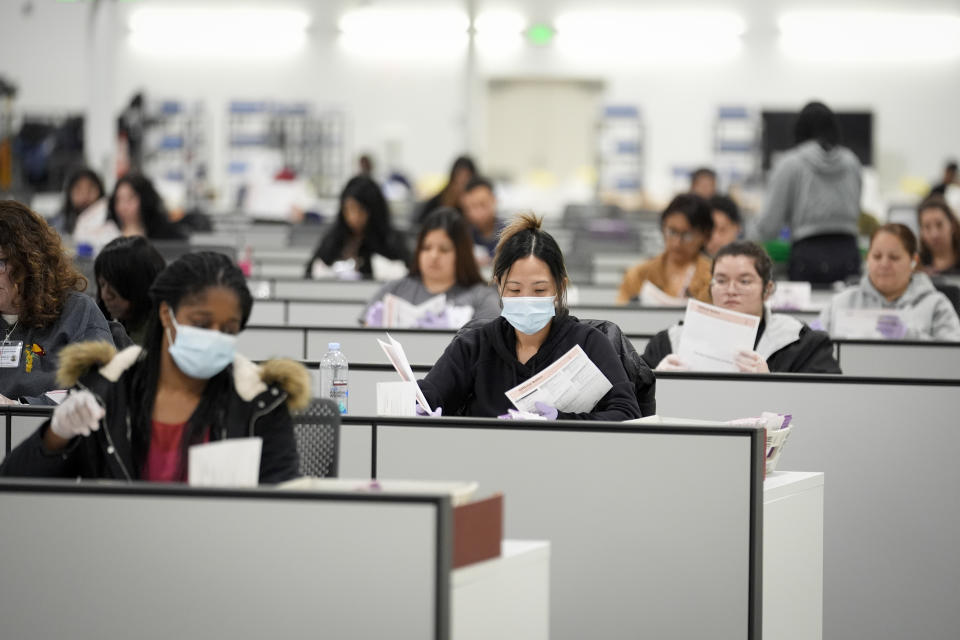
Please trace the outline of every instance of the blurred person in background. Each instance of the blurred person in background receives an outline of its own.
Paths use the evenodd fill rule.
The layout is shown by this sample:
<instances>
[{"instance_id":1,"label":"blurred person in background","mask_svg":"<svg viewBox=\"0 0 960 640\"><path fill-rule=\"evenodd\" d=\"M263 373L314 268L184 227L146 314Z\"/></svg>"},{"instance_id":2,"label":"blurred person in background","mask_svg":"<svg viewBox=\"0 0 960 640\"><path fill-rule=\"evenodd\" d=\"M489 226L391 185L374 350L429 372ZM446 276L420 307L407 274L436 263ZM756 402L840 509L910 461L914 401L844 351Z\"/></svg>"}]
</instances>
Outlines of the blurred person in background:
<instances>
[{"instance_id":1,"label":"blurred person in background","mask_svg":"<svg viewBox=\"0 0 960 640\"><path fill-rule=\"evenodd\" d=\"M420 222L427 214L440 207L451 207L460 210L461 204L460 200L465 187L470 180L476 176L478 172L474 160L469 156L463 155L456 158L451 168L448 181L442 190L421 205L417 211L417 217L416 222Z\"/></svg>"},{"instance_id":2,"label":"blurred person in background","mask_svg":"<svg viewBox=\"0 0 960 640\"><path fill-rule=\"evenodd\" d=\"M143 236L120 237L109 243L98 255L94 263L94 270L97 287L97 303L105 317L120 323L134 344L143 345L151 306L149 290L155 279L165 266L165 259Z\"/></svg>"},{"instance_id":3,"label":"blurred person in background","mask_svg":"<svg viewBox=\"0 0 960 640\"><path fill-rule=\"evenodd\" d=\"M742 219L737 204L730 197L722 195L715 195L710 201L714 226L710 239L706 246L705 251L709 256L715 256L720 249L738 239L742 230Z\"/></svg>"},{"instance_id":4,"label":"blurred person in background","mask_svg":"<svg viewBox=\"0 0 960 640\"><path fill-rule=\"evenodd\" d=\"M385 295L393 294L416 306L440 294L446 295L446 306L440 314L430 313L419 319L418 326L425 328L459 328L472 319L490 320L500 315L499 299L496 290L483 281L473 254L473 245L468 224L461 214L452 208L439 208L425 218L420 230L413 262L406 277L387 283L373 297L360 320L367 326L384 326L384 305L382 301Z\"/></svg>"},{"instance_id":5,"label":"blurred person in background","mask_svg":"<svg viewBox=\"0 0 960 640\"><path fill-rule=\"evenodd\" d=\"M0 333L0 404L54 404L44 394L57 389L56 374L60 350L68 344L86 340L112 341L107 321L91 297L82 294L88 283L62 249L60 236L41 216L18 202L0 201Z\"/></svg>"},{"instance_id":6,"label":"blurred person in background","mask_svg":"<svg viewBox=\"0 0 960 640\"><path fill-rule=\"evenodd\" d=\"M951 187L960 186L960 181L958 181L958 165L956 161L950 161L945 165L942 181L932 187L929 196L937 195L945 197L947 190Z\"/></svg>"},{"instance_id":7,"label":"blurred person in background","mask_svg":"<svg viewBox=\"0 0 960 640\"><path fill-rule=\"evenodd\" d=\"M691 174L690 192L704 199L709 200L715 196L717 192L717 179L715 170L705 167L700 167Z\"/></svg>"},{"instance_id":8,"label":"blurred person in background","mask_svg":"<svg viewBox=\"0 0 960 640\"><path fill-rule=\"evenodd\" d=\"M409 263L409 251L402 235L391 226L388 206L380 186L370 178L357 175L348 181L340 195L340 203L337 217L332 227L322 239L306 267L305 277L314 277L314 272L321 272L328 268L347 277L354 273L365 279L373 279L372 256L376 254L388 259ZM352 266L346 261L353 261Z\"/></svg>"},{"instance_id":9,"label":"blurred person in background","mask_svg":"<svg viewBox=\"0 0 960 640\"><path fill-rule=\"evenodd\" d=\"M719 250L712 267L711 296L713 304L726 309L760 317L760 323L753 349L738 353L734 363L740 372L749 373L787 372L802 373L842 373L833 355L833 345L827 333L814 330L792 316L770 312L765 304L774 292L773 263L766 251L758 244L747 241L738 241L726 245ZM643 357L650 367L662 371L689 371L689 366L675 353L683 337L683 323L680 322L669 329L656 334L646 347Z\"/></svg>"},{"instance_id":10,"label":"blurred person in background","mask_svg":"<svg viewBox=\"0 0 960 640\"><path fill-rule=\"evenodd\" d=\"M617 296L617 304L625 304L639 297L641 304L656 306L656 300L641 294L645 282L649 282L661 292L676 300L690 297L709 302L709 289L711 260L702 252L713 231L713 220L709 203L701 197L691 194L682 194L675 197L663 211L660 219L665 249L660 255L630 268L625 274Z\"/></svg>"},{"instance_id":11,"label":"blurred person in background","mask_svg":"<svg viewBox=\"0 0 960 640\"><path fill-rule=\"evenodd\" d=\"M171 222L166 209L159 194L150 180L141 174L127 174L118 180L108 204L108 216L117 226L123 236L141 235L151 240L186 240L186 234Z\"/></svg>"},{"instance_id":12,"label":"blurred person in background","mask_svg":"<svg viewBox=\"0 0 960 640\"><path fill-rule=\"evenodd\" d=\"M890 310L890 315L878 315L875 332L887 339L901 340L960 341L960 319L948 298L936 289L928 276L916 270L919 260L917 241L912 231L902 224L885 224L872 235L866 263L868 268L858 284L835 295L818 319L818 325L835 337L847 337L838 322L838 316L846 309Z\"/></svg>"},{"instance_id":13,"label":"blurred person in background","mask_svg":"<svg viewBox=\"0 0 960 640\"><path fill-rule=\"evenodd\" d=\"M461 205L465 218L469 222L477 259L480 265L484 266L491 263L494 256L500 233L506 224L497 217L497 200L492 182L482 176L475 176L467 184L461 197Z\"/></svg>"},{"instance_id":14,"label":"blurred person in background","mask_svg":"<svg viewBox=\"0 0 960 640\"><path fill-rule=\"evenodd\" d=\"M929 275L955 274L960 273L960 222L945 200L939 196L930 196L918 206L918 225L920 232L920 269Z\"/></svg>"},{"instance_id":15,"label":"blurred person in background","mask_svg":"<svg viewBox=\"0 0 960 640\"><path fill-rule=\"evenodd\" d=\"M60 212L49 223L62 235L72 236L75 244L89 244L95 252L120 234L118 228L108 217L108 210L106 192L102 181L98 174L88 167L79 167L68 176L64 189L64 201Z\"/></svg>"},{"instance_id":16,"label":"blurred person in background","mask_svg":"<svg viewBox=\"0 0 960 640\"><path fill-rule=\"evenodd\" d=\"M788 270L790 280L817 283L832 283L860 273L860 256L857 240L862 182L860 162L851 150L841 145L841 130L835 114L824 103L812 102L803 107L794 126L795 146L785 152L774 168L768 184L765 202L753 235L761 241L779 238L784 227L789 227L792 244Z\"/></svg>"}]
</instances>

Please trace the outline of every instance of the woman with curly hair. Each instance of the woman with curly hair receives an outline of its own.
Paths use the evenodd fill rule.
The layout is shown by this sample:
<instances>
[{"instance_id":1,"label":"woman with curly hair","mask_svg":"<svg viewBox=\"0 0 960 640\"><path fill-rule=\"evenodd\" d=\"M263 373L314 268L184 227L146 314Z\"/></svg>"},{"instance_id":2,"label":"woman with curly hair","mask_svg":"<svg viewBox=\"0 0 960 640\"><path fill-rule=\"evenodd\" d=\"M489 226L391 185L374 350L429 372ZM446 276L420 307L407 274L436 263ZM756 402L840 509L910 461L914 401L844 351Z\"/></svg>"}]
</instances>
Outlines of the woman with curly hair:
<instances>
[{"instance_id":1,"label":"woman with curly hair","mask_svg":"<svg viewBox=\"0 0 960 640\"><path fill-rule=\"evenodd\" d=\"M41 216L17 201L0 201L0 340L0 405L24 402L34 404L50 404L43 394L58 387L55 381L59 350L70 343L86 340L102 340L112 344L111 334L106 320L93 299L82 293L88 282L75 268L67 255L63 252L58 234Z\"/></svg>"},{"instance_id":2,"label":"woman with curly hair","mask_svg":"<svg viewBox=\"0 0 960 640\"><path fill-rule=\"evenodd\" d=\"M184 240L187 236L171 222L159 194L150 180L139 174L128 174L119 179L108 202L108 218L116 224L123 236L144 236L152 240Z\"/></svg>"}]
</instances>

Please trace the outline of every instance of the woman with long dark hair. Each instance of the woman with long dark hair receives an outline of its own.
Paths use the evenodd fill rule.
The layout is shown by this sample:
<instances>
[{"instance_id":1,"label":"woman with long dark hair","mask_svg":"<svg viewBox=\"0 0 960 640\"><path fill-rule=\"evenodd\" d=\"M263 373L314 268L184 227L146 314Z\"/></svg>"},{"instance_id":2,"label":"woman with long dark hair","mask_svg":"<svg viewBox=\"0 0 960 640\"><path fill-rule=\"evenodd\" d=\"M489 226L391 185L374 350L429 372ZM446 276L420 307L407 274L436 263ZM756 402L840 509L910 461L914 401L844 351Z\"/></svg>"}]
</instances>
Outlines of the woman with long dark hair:
<instances>
[{"instance_id":1,"label":"woman with long dark hair","mask_svg":"<svg viewBox=\"0 0 960 640\"><path fill-rule=\"evenodd\" d=\"M171 222L166 209L159 194L150 180L141 174L127 174L118 180L108 204L108 216L117 226L123 236L140 235L152 240L184 240L187 236Z\"/></svg>"},{"instance_id":2,"label":"woman with long dark hair","mask_svg":"<svg viewBox=\"0 0 960 640\"><path fill-rule=\"evenodd\" d=\"M94 261L94 271L97 287L97 303L106 318L120 322L133 343L142 345L145 339L147 324L152 306L149 291L156 277L165 268L165 259L143 236L119 237L105 246Z\"/></svg>"},{"instance_id":3,"label":"woman with long dark hair","mask_svg":"<svg viewBox=\"0 0 960 640\"><path fill-rule=\"evenodd\" d=\"M795 125L795 146L785 153L773 170L767 189L766 200L754 234L760 240L777 239L784 227L789 227L792 245L788 268L790 280L817 283L832 283L860 273L860 255L857 242L861 189L861 164L852 151L841 144L841 130L835 114L822 102L810 102L801 111Z\"/></svg>"},{"instance_id":4,"label":"woman with long dark hair","mask_svg":"<svg viewBox=\"0 0 960 640\"><path fill-rule=\"evenodd\" d=\"M353 259L354 270L367 279L373 278L372 255L377 254L391 260L409 261L409 253L402 236L391 227L387 203L378 184L368 177L356 176L348 181L341 193L338 214L333 226L321 241L306 267L306 277L312 277L314 264L318 259L329 268L338 262Z\"/></svg>"},{"instance_id":5,"label":"woman with long dark hair","mask_svg":"<svg viewBox=\"0 0 960 640\"><path fill-rule=\"evenodd\" d=\"M186 481L188 448L194 444L231 438L262 437L260 482L279 482L297 476L298 458L288 408L304 407L309 399L309 376L301 364L276 359L259 366L235 352L236 336L249 320L253 301L242 272L226 256L208 251L182 256L160 273L150 290L153 305L144 347L132 346L118 353L110 344L99 342L74 344L61 351L59 381L72 390L47 422L11 453L0 467L1 475L102 478L169 482Z\"/></svg>"},{"instance_id":6,"label":"woman with long dark hair","mask_svg":"<svg viewBox=\"0 0 960 640\"><path fill-rule=\"evenodd\" d=\"M384 297L390 293L416 306L440 295L445 295L445 304L443 310L428 313L420 318L417 326L432 328L458 328L472 319L493 319L499 315L499 303L496 291L482 280L474 255L469 223L454 208L441 208L428 215L420 229L414 259L411 265L409 275L386 284L375 294L361 319L368 326L384 326ZM464 312L469 306L469 313Z\"/></svg>"}]
</instances>

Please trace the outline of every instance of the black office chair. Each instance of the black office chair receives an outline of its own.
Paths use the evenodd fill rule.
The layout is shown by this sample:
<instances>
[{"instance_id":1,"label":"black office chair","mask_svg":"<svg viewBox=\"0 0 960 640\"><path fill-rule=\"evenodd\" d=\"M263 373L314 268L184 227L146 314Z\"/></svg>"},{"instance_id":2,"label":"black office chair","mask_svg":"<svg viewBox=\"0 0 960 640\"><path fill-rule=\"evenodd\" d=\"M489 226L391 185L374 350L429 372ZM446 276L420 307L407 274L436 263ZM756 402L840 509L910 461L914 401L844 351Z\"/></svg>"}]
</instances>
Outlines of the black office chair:
<instances>
[{"instance_id":1,"label":"black office chair","mask_svg":"<svg viewBox=\"0 0 960 640\"><path fill-rule=\"evenodd\" d=\"M580 319L582 323L595 328L606 336L619 356L629 378L634 385L635 391L642 416L656 415L656 378L654 373L633 346L616 323L606 320Z\"/></svg>"},{"instance_id":2,"label":"black office chair","mask_svg":"<svg viewBox=\"0 0 960 640\"><path fill-rule=\"evenodd\" d=\"M948 298L956 311L960 316L960 287L945 281L934 278L933 283L934 287Z\"/></svg>"},{"instance_id":3,"label":"black office chair","mask_svg":"<svg viewBox=\"0 0 960 640\"><path fill-rule=\"evenodd\" d=\"M307 408L291 415L299 460L299 472L301 476L320 477L337 477L338 471L340 415L337 403L329 399L314 399Z\"/></svg>"}]
</instances>

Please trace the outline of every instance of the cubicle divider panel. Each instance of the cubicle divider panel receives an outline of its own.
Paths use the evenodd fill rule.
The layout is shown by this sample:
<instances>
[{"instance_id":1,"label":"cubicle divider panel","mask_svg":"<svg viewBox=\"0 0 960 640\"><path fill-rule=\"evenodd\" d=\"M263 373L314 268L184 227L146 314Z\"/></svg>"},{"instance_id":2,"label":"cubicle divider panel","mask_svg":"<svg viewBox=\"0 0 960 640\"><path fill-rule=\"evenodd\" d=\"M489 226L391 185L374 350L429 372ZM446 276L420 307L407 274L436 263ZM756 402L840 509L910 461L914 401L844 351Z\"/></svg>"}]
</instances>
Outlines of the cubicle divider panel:
<instances>
[{"instance_id":1,"label":"cubicle divider panel","mask_svg":"<svg viewBox=\"0 0 960 640\"><path fill-rule=\"evenodd\" d=\"M451 552L451 514L449 498L280 491L268 489L216 490L146 484L116 485L7 481L0 483L0 531L3 578L0 588L0 614L4 637L23 639L137 637L145 640L184 637L239 640L273 637L390 638L448 638L449 629L449 580ZM65 531L72 532L75 544L63 544Z\"/></svg>"},{"instance_id":2,"label":"cubicle divider panel","mask_svg":"<svg viewBox=\"0 0 960 640\"><path fill-rule=\"evenodd\" d=\"M367 303L385 283L367 280L355 281L321 280L298 280L276 279L273 285L273 297L277 299L330 300L347 300Z\"/></svg>"},{"instance_id":3,"label":"cubicle divider panel","mask_svg":"<svg viewBox=\"0 0 960 640\"><path fill-rule=\"evenodd\" d=\"M793 414L793 430L778 463L778 469L825 471L824 540L824 638L898 639L908 637L953 638L960 627L960 613L954 594L960 593L960 556L955 549L960 536L960 503L957 499L960 475L956 452L960 449L960 382L859 379L846 377L713 375L658 374L657 394L658 412L664 416L727 420L771 410Z\"/></svg>"},{"instance_id":4,"label":"cubicle divider panel","mask_svg":"<svg viewBox=\"0 0 960 640\"><path fill-rule=\"evenodd\" d=\"M960 343L900 342L840 340L837 344L842 371L845 375L858 376L875 376L880 375L903 378L931 378L953 380L960 380Z\"/></svg>"},{"instance_id":5,"label":"cubicle divider panel","mask_svg":"<svg viewBox=\"0 0 960 640\"><path fill-rule=\"evenodd\" d=\"M407 330L360 328L356 327L347 329L325 327L318 329L308 329L306 359L310 361L319 361L327 350L329 342L340 342L342 351L349 362L367 364L390 363L378 342L378 339L386 341L388 333L401 343L411 365L432 366L441 355L456 334L454 330Z\"/></svg>"},{"instance_id":6,"label":"cubicle divider panel","mask_svg":"<svg viewBox=\"0 0 960 640\"><path fill-rule=\"evenodd\" d=\"M484 492L502 491L505 495L505 535L510 538L551 540L551 637L559 639L604 638L756 638L759 634L760 562L755 545L761 545L763 439L762 430L706 430L599 423L509 424L492 419L482 425L436 426L421 418L419 426L378 425L376 467L378 478L434 479L455 477L477 481Z\"/></svg>"},{"instance_id":7,"label":"cubicle divider panel","mask_svg":"<svg viewBox=\"0 0 960 640\"><path fill-rule=\"evenodd\" d=\"M248 321L248 325L261 325L282 326L288 324L286 316L286 301L280 300L255 300L252 308L250 317Z\"/></svg>"},{"instance_id":8,"label":"cubicle divider panel","mask_svg":"<svg viewBox=\"0 0 960 640\"><path fill-rule=\"evenodd\" d=\"M297 301L292 300L286 301L287 307L287 323L294 326L329 327L360 327L360 318L366 306L366 302L348 301L326 301L322 302L310 301Z\"/></svg>"},{"instance_id":9,"label":"cubicle divider panel","mask_svg":"<svg viewBox=\"0 0 960 640\"><path fill-rule=\"evenodd\" d=\"M261 361L277 357L282 357L297 360L306 360L307 342L307 328L281 326L273 327L249 326L238 335L237 351L253 361Z\"/></svg>"}]
</instances>

